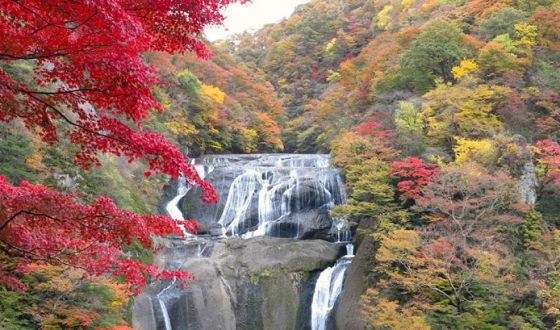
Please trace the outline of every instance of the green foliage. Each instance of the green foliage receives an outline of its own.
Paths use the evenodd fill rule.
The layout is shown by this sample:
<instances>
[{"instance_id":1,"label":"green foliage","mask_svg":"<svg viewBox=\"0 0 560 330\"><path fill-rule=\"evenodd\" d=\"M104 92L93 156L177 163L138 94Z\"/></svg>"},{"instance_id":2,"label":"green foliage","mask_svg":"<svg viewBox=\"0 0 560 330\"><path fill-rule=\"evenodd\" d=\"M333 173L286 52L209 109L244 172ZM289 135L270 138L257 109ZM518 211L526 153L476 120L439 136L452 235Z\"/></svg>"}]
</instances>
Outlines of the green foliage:
<instances>
[{"instance_id":1,"label":"green foliage","mask_svg":"<svg viewBox=\"0 0 560 330\"><path fill-rule=\"evenodd\" d=\"M186 94L188 96L193 99L198 99L200 95L202 84L199 79L188 70L185 70L177 75L177 80L179 81L181 88Z\"/></svg>"},{"instance_id":2,"label":"green foliage","mask_svg":"<svg viewBox=\"0 0 560 330\"><path fill-rule=\"evenodd\" d=\"M560 228L560 188L554 185L550 185L545 187L541 194L536 206L536 210L542 215L544 220L548 223L555 226L555 228Z\"/></svg>"},{"instance_id":3,"label":"green foliage","mask_svg":"<svg viewBox=\"0 0 560 330\"><path fill-rule=\"evenodd\" d=\"M461 59L463 51L460 44L460 39L464 33L453 23L441 19L431 21L424 26L421 33L408 50L406 50L401 59L401 65L403 69L403 73L411 78L414 84L415 90L419 92L425 92L434 86L434 81L436 77L441 77L445 83L452 80L451 68Z\"/></svg>"},{"instance_id":4,"label":"green foliage","mask_svg":"<svg viewBox=\"0 0 560 330\"><path fill-rule=\"evenodd\" d=\"M395 111L394 118L395 123L398 129L402 131L403 133L408 134L415 136L420 136L424 127L424 123L421 111L416 109L413 103L405 101L401 101L399 104L399 108Z\"/></svg>"},{"instance_id":5,"label":"green foliage","mask_svg":"<svg viewBox=\"0 0 560 330\"><path fill-rule=\"evenodd\" d=\"M537 81L544 86L545 86L554 90L558 93L560 93L560 68L558 67L558 63L554 63L549 61L538 60L536 63L536 69L538 73L537 77Z\"/></svg>"},{"instance_id":6,"label":"green foliage","mask_svg":"<svg viewBox=\"0 0 560 330\"><path fill-rule=\"evenodd\" d=\"M514 8L506 7L499 12L495 12L487 19L481 22L479 28L479 33L486 36L488 41L502 34L507 34L512 40L516 34L515 27L516 24L526 21L527 14Z\"/></svg>"},{"instance_id":7,"label":"green foliage","mask_svg":"<svg viewBox=\"0 0 560 330\"><path fill-rule=\"evenodd\" d=\"M0 174L5 176L10 184L17 185L23 181L35 181L36 177L32 170L27 167L26 162L26 158L32 154L34 150L30 145L32 140L28 138L24 138L20 136L13 135L9 133L0 138Z\"/></svg>"},{"instance_id":8,"label":"green foliage","mask_svg":"<svg viewBox=\"0 0 560 330\"><path fill-rule=\"evenodd\" d=\"M510 36L510 35L506 33L507 34L502 34L497 36L490 42L495 43L502 45L505 50L510 53L514 53L514 52L516 48L513 41Z\"/></svg>"},{"instance_id":9,"label":"green foliage","mask_svg":"<svg viewBox=\"0 0 560 330\"><path fill-rule=\"evenodd\" d=\"M542 235L543 230L541 226L541 214L534 209L530 209L532 210L526 214L524 223L520 226L520 233L522 238L523 244L527 247L538 240L541 233Z\"/></svg>"}]
</instances>

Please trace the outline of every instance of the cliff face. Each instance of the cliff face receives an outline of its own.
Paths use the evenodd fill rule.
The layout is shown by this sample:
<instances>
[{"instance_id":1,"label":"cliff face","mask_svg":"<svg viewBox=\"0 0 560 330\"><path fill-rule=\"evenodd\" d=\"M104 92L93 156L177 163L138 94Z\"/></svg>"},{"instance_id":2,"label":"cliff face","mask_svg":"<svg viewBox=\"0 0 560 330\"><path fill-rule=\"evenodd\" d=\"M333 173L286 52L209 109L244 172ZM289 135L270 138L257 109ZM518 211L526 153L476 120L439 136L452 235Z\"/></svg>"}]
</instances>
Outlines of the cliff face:
<instances>
[{"instance_id":1,"label":"cliff face","mask_svg":"<svg viewBox=\"0 0 560 330\"><path fill-rule=\"evenodd\" d=\"M272 330L299 329L310 329L310 310L314 287L319 272L327 266L333 264L341 254L342 246L320 240L303 241L291 239L264 237L257 237L250 239L228 239L215 242L195 243L197 242L181 243L174 247L171 241L167 242L168 247L158 252L155 264L168 268L173 268L174 264L183 270L192 272L196 278L186 290L176 288L173 283L157 283L148 287L135 299L133 326L138 330L173 329L195 329L206 330L229 329L268 329ZM187 260L181 266L181 260Z\"/></svg>"},{"instance_id":2,"label":"cliff face","mask_svg":"<svg viewBox=\"0 0 560 330\"><path fill-rule=\"evenodd\" d=\"M343 204L346 198L341 179L337 169L329 167L330 156L326 155L288 155L263 154L257 155L206 156L197 159L197 165L205 174L205 180L212 184L220 198L217 204L202 204L199 199L201 192L200 187L195 187L186 194L181 203L182 210L186 217L196 219L200 224L199 234L206 235L221 236L224 231L229 236L233 235L248 237L264 235L269 236L305 239L318 239L333 240L332 231L332 224L329 213L337 204Z\"/></svg>"}]
</instances>

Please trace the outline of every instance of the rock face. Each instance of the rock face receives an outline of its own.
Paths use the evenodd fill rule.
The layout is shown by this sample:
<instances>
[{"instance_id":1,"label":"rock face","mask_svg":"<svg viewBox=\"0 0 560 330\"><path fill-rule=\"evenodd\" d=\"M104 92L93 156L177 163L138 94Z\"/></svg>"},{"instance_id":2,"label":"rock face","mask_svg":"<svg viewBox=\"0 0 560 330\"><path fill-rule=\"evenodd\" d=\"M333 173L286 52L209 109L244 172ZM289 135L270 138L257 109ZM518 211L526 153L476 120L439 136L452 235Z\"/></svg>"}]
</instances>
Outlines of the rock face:
<instances>
[{"instance_id":1,"label":"rock face","mask_svg":"<svg viewBox=\"0 0 560 330\"><path fill-rule=\"evenodd\" d=\"M198 233L220 236L225 232L229 236L253 237L263 235L304 239L323 239L332 240L332 223L328 212L336 205L343 203L346 197L338 171L329 167L330 157L326 155L269 155L248 155L206 156L196 160L197 166L206 166L211 169L204 179L213 185L221 200L216 204L202 204L199 198L201 189L195 188L188 192L181 204L186 218L196 219L202 226Z\"/></svg>"},{"instance_id":2,"label":"rock face","mask_svg":"<svg viewBox=\"0 0 560 330\"><path fill-rule=\"evenodd\" d=\"M179 269L192 272L197 280L191 281L187 290L177 289L173 283L157 283L144 289L135 301L133 323L134 328L141 330L169 330L173 329L200 330L237 329L241 330L262 329L277 330L296 329L301 330L310 329L309 311L314 287L319 271L334 263L342 252L342 245L319 240L302 241L291 239L267 237L257 237L249 239L227 239L216 242L208 241L183 241L175 247L168 241L168 247L157 253L155 264L170 269Z\"/></svg>"},{"instance_id":3,"label":"rock face","mask_svg":"<svg viewBox=\"0 0 560 330\"><path fill-rule=\"evenodd\" d=\"M374 254L374 241L372 237L368 235L362 241L352 262L348 268L344 284L344 289L340 297L334 316L334 320L332 329L341 330L361 330L366 328L366 324L361 319L361 315L360 296L365 293L366 285L366 275L370 269L368 266L368 255Z\"/></svg>"},{"instance_id":4,"label":"rock face","mask_svg":"<svg viewBox=\"0 0 560 330\"><path fill-rule=\"evenodd\" d=\"M520 194L521 201L529 205L534 205L537 200L537 189L539 185L534 166L532 162L527 162L523 167L521 174L519 178L518 190Z\"/></svg>"}]
</instances>

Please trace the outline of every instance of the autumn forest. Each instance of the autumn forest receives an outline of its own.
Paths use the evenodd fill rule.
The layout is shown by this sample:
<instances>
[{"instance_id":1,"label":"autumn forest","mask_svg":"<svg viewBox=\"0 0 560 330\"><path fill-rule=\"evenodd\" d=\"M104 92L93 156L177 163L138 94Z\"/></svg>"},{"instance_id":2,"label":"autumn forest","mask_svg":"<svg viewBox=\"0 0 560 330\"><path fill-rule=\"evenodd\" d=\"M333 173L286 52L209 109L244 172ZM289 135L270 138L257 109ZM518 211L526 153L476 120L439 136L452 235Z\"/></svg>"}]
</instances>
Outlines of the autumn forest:
<instances>
[{"instance_id":1,"label":"autumn forest","mask_svg":"<svg viewBox=\"0 0 560 330\"><path fill-rule=\"evenodd\" d=\"M184 175L189 183L201 185L205 201L212 203L218 198L211 186L199 178L187 159L203 155L271 153L328 154L343 176L349 202L332 210L333 218L344 218L352 222L365 271L353 280L359 291L348 314L353 329L560 329L560 1L552 0L315 0L297 7L290 17L256 30L211 43L204 36L202 27L221 23L221 12L233 0L136 0L64 1L0 0L0 329L131 329L131 305L144 284L157 279L179 279L184 284L193 279L190 273L162 271L151 265L154 236L183 235L182 229L161 210L162 189L173 179ZM180 224L195 233L196 219Z\"/></svg>"}]
</instances>

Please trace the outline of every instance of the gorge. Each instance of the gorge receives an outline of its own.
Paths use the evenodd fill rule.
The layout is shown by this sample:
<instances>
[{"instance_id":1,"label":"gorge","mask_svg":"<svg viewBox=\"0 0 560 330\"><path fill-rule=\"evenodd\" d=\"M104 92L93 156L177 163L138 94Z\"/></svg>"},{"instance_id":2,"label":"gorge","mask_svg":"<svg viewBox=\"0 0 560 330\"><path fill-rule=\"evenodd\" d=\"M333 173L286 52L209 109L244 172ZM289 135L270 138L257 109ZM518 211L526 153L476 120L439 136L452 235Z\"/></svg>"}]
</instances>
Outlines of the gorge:
<instances>
[{"instance_id":1,"label":"gorge","mask_svg":"<svg viewBox=\"0 0 560 330\"><path fill-rule=\"evenodd\" d=\"M251 155L204 156L192 162L202 177L214 186L221 200L216 204L203 204L198 198L200 192L198 188L187 189L181 179L174 183L176 194L167 205L167 212L175 218L195 218L201 225L197 235L191 235L186 239L169 237L161 242L165 247L156 254L154 264L169 270L182 270L192 272L195 277L186 290L177 287L173 281L152 283L136 298L133 313L133 326L139 330L220 329L332 329L337 300L342 290L345 272L353 257L350 227L343 221L333 222L329 214L335 205L346 203L346 195L337 169L329 167L330 157L325 155L260 154Z\"/></svg>"}]
</instances>

